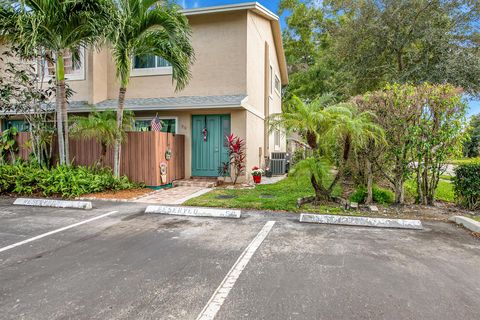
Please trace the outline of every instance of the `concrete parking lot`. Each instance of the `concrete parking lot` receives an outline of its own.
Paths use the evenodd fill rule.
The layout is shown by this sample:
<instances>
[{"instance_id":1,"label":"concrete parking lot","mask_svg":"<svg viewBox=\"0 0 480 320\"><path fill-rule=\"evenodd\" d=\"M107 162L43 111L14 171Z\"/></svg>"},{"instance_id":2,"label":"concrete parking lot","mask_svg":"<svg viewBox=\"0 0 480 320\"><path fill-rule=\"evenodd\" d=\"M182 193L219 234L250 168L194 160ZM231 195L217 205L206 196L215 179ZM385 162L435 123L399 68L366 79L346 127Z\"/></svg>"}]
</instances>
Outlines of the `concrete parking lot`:
<instances>
[{"instance_id":1,"label":"concrete parking lot","mask_svg":"<svg viewBox=\"0 0 480 320\"><path fill-rule=\"evenodd\" d=\"M0 249L48 232L105 214L110 215L0 252L0 319L195 319L202 314L208 320L209 305L218 309L215 319L479 319L480 310L480 241L454 225L446 223L424 223L425 230L420 231L299 224L296 215L248 212L240 220L174 217L143 213L145 204L97 203L92 211L11 206L13 199L0 199ZM263 242L257 241L260 232L265 236Z\"/></svg>"}]
</instances>

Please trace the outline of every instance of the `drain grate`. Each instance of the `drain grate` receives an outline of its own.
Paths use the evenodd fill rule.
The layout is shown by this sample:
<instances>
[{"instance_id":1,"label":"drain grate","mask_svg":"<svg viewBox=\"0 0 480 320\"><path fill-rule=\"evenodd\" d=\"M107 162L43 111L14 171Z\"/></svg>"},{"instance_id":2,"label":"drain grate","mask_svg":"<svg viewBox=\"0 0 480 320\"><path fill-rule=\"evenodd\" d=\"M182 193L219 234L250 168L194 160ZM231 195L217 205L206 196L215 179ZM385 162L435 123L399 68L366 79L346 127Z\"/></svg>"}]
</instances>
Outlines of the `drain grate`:
<instances>
[{"instance_id":1,"label":"drain grate","mask_svg":"<svg viewBox=\"0 0 480 320\"><path fill-rule=\"evenodd\" d=\"M218 199L230 199L237 198L237 196L233 195L219 195L215 197Z\"/></svg>"}]
</instances>

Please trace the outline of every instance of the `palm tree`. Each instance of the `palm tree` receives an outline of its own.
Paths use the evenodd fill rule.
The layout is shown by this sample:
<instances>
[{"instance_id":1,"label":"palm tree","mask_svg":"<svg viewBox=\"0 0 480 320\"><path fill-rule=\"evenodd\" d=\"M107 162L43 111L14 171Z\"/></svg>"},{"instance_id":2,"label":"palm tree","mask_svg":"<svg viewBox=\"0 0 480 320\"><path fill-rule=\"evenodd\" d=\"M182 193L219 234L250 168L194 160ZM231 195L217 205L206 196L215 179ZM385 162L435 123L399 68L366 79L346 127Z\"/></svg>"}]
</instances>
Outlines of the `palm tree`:
<instances>
[{"instance_id":1,"label":"palm tree","mask_svg":"<svg viewBox=\"0 0 480 320\"><path fill-rule=\"evenodd\" d=\"M108 36L116 69L116 75L120 85L118 98L117 117L117 125L121 127L126 93L132 67L132 59L136 56L152 55L161 57L171 64L173 70L172 79L175 83L175 89L180 90L184 88L190 79L190 66L194 59L194 51L190 42L191 30L187 19L179 10L178 6L163 1L149 0L117 0L115 4L115 10L111 20L112 30ZM116 139L114 157L114 175L119 176L121 147L120 139Z\"/></svg>"},{"instance_id":2,"label":"palm tree","mask_svg":"<svg viewBox=\"0 0 480 320\"><path fill-rule=\"evenodd\" d=\"M333 200L332 194L336 185L343 176L345 167L353 150L362 147L372 141L384 141L384 131L372 121L374 115L369 112L359 112L349 103L330 104L333 100L331 95L325 95L310 103L306 103L295 97L287 103L283 113L273 117L270 123L274 128L282 127L287 130L299 132L313 150L313 156L298 163L292 170L292 175L308 175L315 192L315 197L310 197L306 200L318 202ZM332 163L336 164L337 170L332 179Z\"/></svg>"},{"instance_id":3,"label":"palm tree","mask_svg":"<svg viewBox=\"0 0 480 320\"><path fill-rule=\"evenodd\" d=\"M78 138L94 138L101 146L101 155L99 161L100 166L104 166L106 157L107 148L115 143L120 135L122 141L126 135L125 130L130 130L133 122L133 113L129 112L125 112L123 119L122 131L120 133L116 121L116 113L112 110L107 110L102 112L92 109L90 113L87 117L83 116L75 116L71 118L72 125L71 126L71 136Z\"/></svg>"},{"instance_id":4,"label":"palm tree","mask_svg":"<svg viewBox=\"0 0 480 320\"><path fill-rule=\"evenodd\" d=\"M46 60L55 64L57 125L60 164L69 163L68 144L68 124L64 58L66 54L71 54L74 65L80 60L81 49L98 42L105 30L105 25L107 25L110 2L106 0L22 0L19 6L10 6L2 8L2 17L8 17L8 21L0 25L3 29L1 33L11 43L18 47L21 58L31 59L41 56Z\"/></svg>"}]
</instances>

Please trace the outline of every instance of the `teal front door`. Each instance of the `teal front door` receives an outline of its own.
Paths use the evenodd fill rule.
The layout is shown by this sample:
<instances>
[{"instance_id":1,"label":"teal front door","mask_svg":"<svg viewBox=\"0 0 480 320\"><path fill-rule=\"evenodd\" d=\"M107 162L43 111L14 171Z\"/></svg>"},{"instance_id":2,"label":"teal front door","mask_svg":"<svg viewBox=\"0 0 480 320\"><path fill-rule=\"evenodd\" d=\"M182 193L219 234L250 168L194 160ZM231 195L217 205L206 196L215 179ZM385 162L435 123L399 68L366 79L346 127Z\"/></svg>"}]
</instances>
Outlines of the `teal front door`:
<instances>
[{"instance_id":1,"label":"teal front door","mask_svg":"<svg viewBox=\"0 0 480 320\"><path fill-rule=\"evenodd\" d=\"M226 135L230 134L230 115L194 115L192 118L192 176L216 177L219 176L219 169L222 163L228 161L228 151L226 141Z\"/></svg>"}]
</instances>

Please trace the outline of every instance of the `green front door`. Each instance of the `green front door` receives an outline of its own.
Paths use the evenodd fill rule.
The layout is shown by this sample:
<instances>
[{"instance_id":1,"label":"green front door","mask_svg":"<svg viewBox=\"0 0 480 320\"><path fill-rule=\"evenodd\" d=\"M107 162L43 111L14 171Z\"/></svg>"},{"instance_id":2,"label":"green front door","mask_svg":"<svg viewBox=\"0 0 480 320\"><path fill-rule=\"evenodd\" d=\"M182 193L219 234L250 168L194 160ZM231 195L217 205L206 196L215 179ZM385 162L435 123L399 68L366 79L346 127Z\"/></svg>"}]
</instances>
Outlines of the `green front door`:
<instances>
[{"instance_id":1,"label":"green front door","mask_svg":"<svg viewBox=\"0 0 480 320\"><path fill-rule=\"evenodd\" d=\"M230 132L230 115L194 115L192 118L192 176L196 176L215 177L219 175L219 170L222 162L228 161L228 151L225 138ZM203 132L206 128L206 134Z\"/></svg>"}]
</instances>

